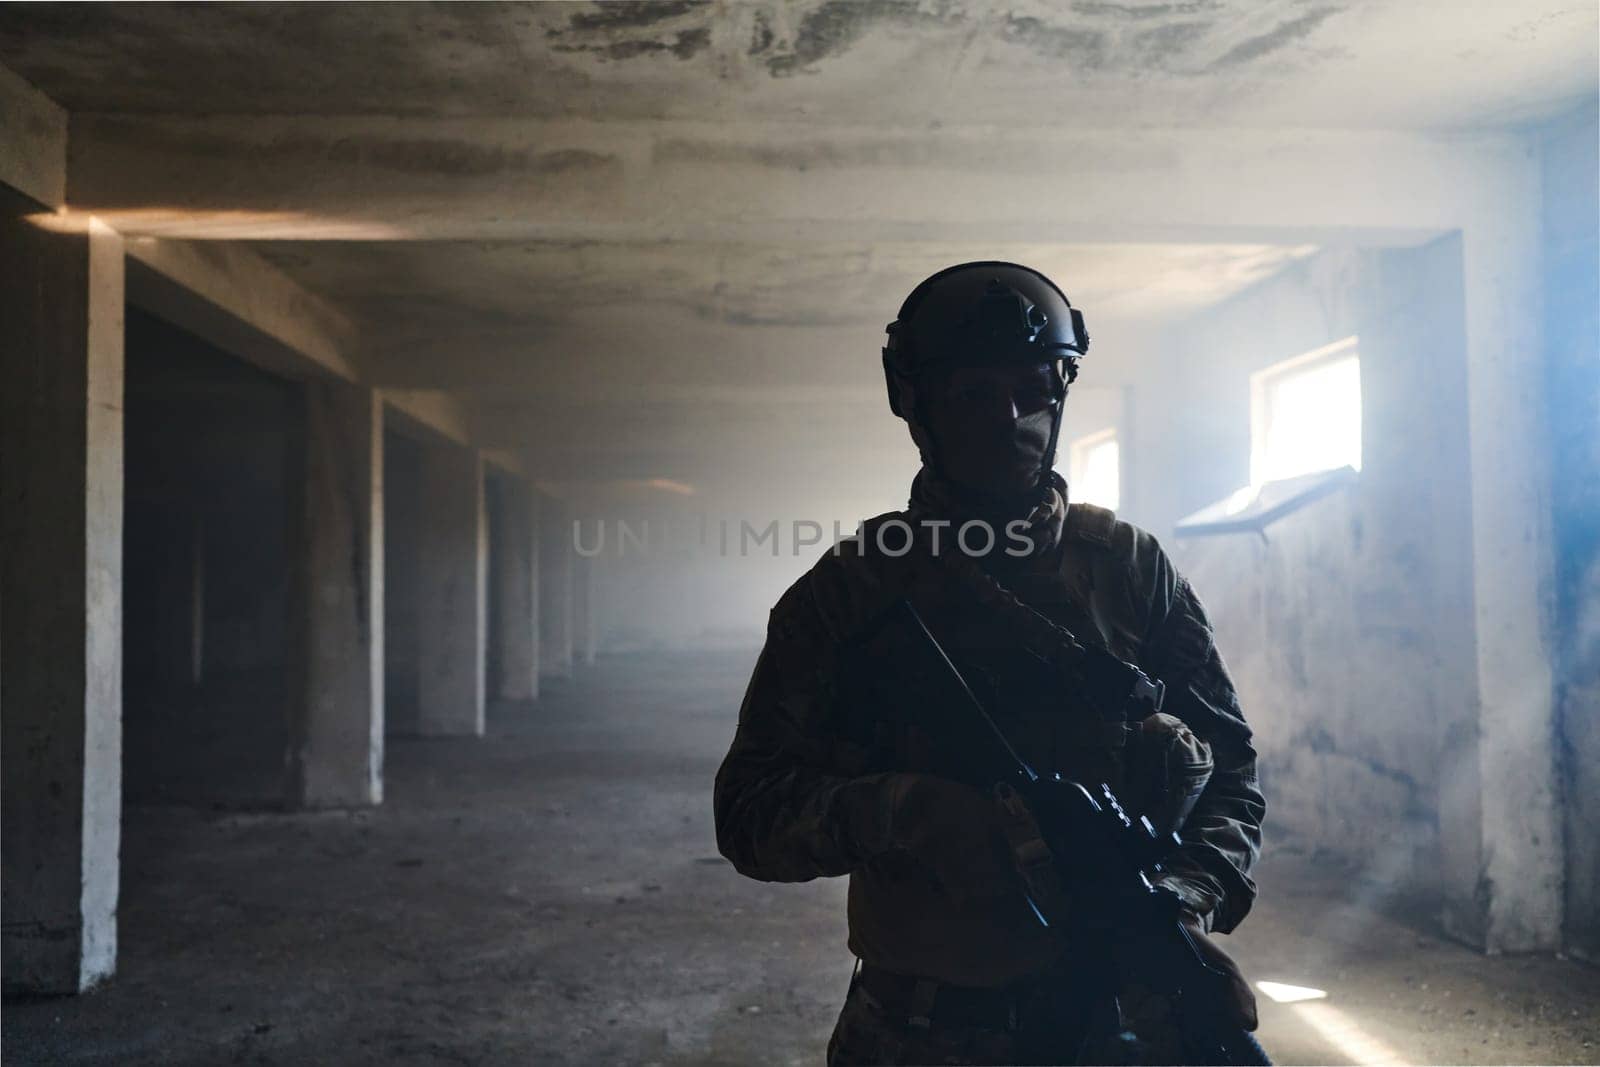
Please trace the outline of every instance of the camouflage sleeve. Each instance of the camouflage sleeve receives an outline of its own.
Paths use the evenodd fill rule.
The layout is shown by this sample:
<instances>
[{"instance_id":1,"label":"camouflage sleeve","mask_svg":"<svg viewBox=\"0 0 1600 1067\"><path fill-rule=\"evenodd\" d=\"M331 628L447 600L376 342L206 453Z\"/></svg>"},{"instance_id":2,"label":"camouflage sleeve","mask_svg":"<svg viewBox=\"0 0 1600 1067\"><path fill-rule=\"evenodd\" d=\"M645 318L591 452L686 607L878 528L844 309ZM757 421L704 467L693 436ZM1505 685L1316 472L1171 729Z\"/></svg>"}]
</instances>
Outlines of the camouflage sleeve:
<instances>
[{"instance_id":1,"label":"camouflage sleeve","mask_svg":"<svg viewBox=\"0 0 1600 1067\"><path fill-rule=\"evenodd\" d=\"M887 833L879 795L881 776L851 777L837 768L829 720L833 647L811 598L807 580L802 579L781 599L771 614L766 640L745 695L734 740L715 778L714 811L719 850L740 873L759 880L793 882L844 874L861 865L876 849L869 846Z\"/></svg>"},{"instance_id":2,"label":"camouflage sleeve","mask_svg":"<svg viewBox=\"0 0 1600 1067\"><path fill-rule=\"evenodd\" d=\"M1181 831L1184 842L1167 864L1169 874L1161 880L1201 916L1207 930L1232 931L1248 912L1257 892L1250 873L1259 856L1265 801L1259 787L1251 732L1240 709L1233 682L1215 645L1210 624L1194 591L1159 552L1157 574L1151 593L1153 624L1144 645L1143 666L1167 684L1167 698L1163 710L1185 721L1212 749L1216 769Z\"/></svg>"}]
</instances>

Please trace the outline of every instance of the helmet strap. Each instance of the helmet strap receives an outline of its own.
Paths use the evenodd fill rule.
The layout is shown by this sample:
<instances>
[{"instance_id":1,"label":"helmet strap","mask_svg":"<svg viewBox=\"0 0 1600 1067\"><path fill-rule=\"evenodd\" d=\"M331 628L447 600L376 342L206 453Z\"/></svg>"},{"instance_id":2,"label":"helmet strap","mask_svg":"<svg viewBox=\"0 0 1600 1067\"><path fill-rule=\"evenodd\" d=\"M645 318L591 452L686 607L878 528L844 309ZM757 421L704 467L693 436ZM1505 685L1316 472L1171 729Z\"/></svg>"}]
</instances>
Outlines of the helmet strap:
<instances>
[{"instance_id":1,"label":"helmet strap","mask_svg":"<svg viewBox=\"0 0 1600 1067\"><path fill-rule=\"evenodd\" d=\"M1059 395L1054 402L1055 409L1047 447L1042 458L1039 479L1041 485L1046 484L1055 465L1060 432L1064 416L1064 409L1068 386L1064 368L1060 365L1052 364L1052 372L1057 375L1059 386Z\"/></svg>"},{"instance_id":2,"label":"helmet strap","mask_svg":"<svg viewBox=\"0 0 1600 1067\"><path fill-rule=\"evenodd\" d=\"M902 416L905 420L914 442L918 449L922 464L932 477L946 484L948 479L940 460L939 451L935 437L921 416L919 392L915 378L908 375L900 378L903 388L903 393L910 402L903 404Z\"/></svg>"}]
</instances>

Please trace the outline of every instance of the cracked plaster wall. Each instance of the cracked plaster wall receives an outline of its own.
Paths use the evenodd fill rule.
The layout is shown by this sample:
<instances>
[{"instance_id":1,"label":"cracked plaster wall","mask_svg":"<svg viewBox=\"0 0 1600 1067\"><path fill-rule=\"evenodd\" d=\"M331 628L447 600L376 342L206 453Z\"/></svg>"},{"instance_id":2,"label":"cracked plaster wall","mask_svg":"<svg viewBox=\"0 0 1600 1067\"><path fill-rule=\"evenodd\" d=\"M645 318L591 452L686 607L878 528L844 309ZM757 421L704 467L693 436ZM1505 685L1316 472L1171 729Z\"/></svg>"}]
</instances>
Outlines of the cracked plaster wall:
<instances>
[{"instance_id":1,"label":"cracked plaster wall","mask_svg":"<svg viewBox=\"0 0 1600 1067\"><path fill-rule=\"evenodd\" d=\"M1415 249L1322 252L1183 325L1183 345L1171 344L1138 395L1143 433L1139 506L1206 603L1256 735L1268 806L1268 848L1300 849L1361 871L1387 893L1439 897L1441 814L1453 800L1448 787L1475 780L1475 662L1470 620L1472 584L1460 239L1448 237ZM1363 399L1363 470L1358 482L1270 526L1265 540L1251 533L1174 540L1173 521L1249 482L1250 372L1354 334L1360 338Z\"/></svg>"},{"instance_id":2,"label":"cracked plaster wall","mask_svg":"<svg viewBox=\"0 0 1600 1067\"><path fill-rule=\"evenodd\" d=\"M1565 944L1569 952L1600 961L1600 834L1593 830L1594 813L1600 810L1600 479L1600 330L1600 266L1597 262L1597 114L1593 105L1550 130L1544 139L1545 322L1550 354L1548 372L1556 566L1554 618L1559 756L1563 773L1566 850Z\"/></svg>"}]
</instances>

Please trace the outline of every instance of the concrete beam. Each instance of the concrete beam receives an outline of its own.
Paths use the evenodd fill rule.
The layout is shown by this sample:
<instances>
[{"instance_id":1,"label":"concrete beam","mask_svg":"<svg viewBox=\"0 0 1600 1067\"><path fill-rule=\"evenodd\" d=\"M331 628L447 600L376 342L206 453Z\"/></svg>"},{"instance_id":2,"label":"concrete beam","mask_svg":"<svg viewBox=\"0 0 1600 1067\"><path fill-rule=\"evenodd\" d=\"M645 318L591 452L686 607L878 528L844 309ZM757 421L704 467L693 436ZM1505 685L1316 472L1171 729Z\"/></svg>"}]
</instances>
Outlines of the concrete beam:
<instances>
[{"instance_id":1,"label":"concrete beam","mask_svg":"<svg viewBox=\"0 0 1600 1067\"><path fill-rule=\"evenodd\" d=\"M5 66L0 66L0 181L48 210L57 210L65 204L67 167L67 112Z\"/></svg>"},{"instance_id":2,"label":"concrete beam","mask_svg":"<svg viewBox=\"0 0 1600 1067\"><path fill-rule=\"evenodd\" d=\"M1497 133L1443 134L1325 129L1128 129L1077 130L962 127L913 132L847 125L368 117L194 117L75 114L68 191L74 208L96 212L126 233L217 238L388 240L426 239L777 242L892 240L1210 241L1219 239L1322 244L1352 230L1417 237L1465 223L1479 175L1525 149L1518 138Z\"/></svg>"},{"instance_id":3,"label":"concrete beam","mask_svg":"<svg viewBox=\"0 0 1600 1067\"><path fill-rule=\"evenodd\" d=\"M483 449L483 457L486 465L499 472L514 478L526 478L527 470L522 456L514 450L506 449Z\"/></svg>"},{"instance_id":4,"label":"concrete beam","mask_svg":"<svg viewBox=\"0 0 1600 1067\"><path fill-rule=\"evenodd\" d=\"M304 501L299 518L302 532L296 575L305 591L300 603L303 707L291 733L299 800L305 807L344 807L381 803L384 728L383 405L373 390L340 382L307 383Z\"/></svg>"},{"instance_id":5,"label":"concrete beam","mask_svg":"<svg viewBox=\"0 0 1600 1067\"><path fill-rule=\"evenodd\" d=\"M0 701L3 705L3 811L4 983L7 993L54 994L83 991L112 974L116 964L121 800L124 333L124 255L121 237L97 222L78 234L50 233L14 216L0 223L0 319L6 323L6 342L0 349L0 379L6 383L0 429L0 569L5 595Z\"/></svg>"},{"instance_id":6,"label":"concrete beam","mask_svg":"<svg viewBox=\"0 0 1600 1067\"><path fill-rule=\"evenodd\" d=\"M418 708L420 733L436 735L461 734L480 735L484 732L487 617L486 591L488 538L482 460L475 448L442 444L423 447L420 474L420 521L417 582Z\"/></svg>"},{"instance_id":7,"label":"concrete beam","mask_svg":"<svg viewBox=\"0 0 1600 1067\"><path fill-rule=\"evenodd\" d=\"M389 412L391 425L396 430L421 441L465 445L472 436L468 411L461 399L441 390L407 389L382 389L380 395Z\"/></svg>"},{"instance_id":8,"label":"concrete beam","mask_svg":"<svg viewBox=\"0 0 1600 1067\"><path fill-rule=\"evenodd\" d=\"M228 243L203 243L139 238L127 241L130 301L269 371L292 378L332 377L352 382L360 376L349 355L353 348L357 330L346 316L246 248Z\"/></svg>"}]
</instances>

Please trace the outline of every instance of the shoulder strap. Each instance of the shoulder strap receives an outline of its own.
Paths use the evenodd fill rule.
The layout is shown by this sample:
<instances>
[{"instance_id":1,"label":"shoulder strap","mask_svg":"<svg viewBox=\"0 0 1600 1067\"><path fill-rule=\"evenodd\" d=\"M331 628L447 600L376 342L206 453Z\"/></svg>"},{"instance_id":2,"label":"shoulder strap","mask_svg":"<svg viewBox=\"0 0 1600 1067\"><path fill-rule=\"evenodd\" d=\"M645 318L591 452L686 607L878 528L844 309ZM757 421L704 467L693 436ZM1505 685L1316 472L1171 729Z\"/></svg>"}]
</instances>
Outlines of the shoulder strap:
<instances>
[{"instance_id":1,"label":"shoulder strap","mask_svg":"<svg viewBox=\"0 0 1600 1067\"><path fill-rule=\"evenodd\" d=\"M1067 533L1075 539L1106 546L1111 544L1116 521L1115 513L1111 510L1085 503L1075 502L1069 504L1066 525Z\"/></svg>"}]
</instances>

